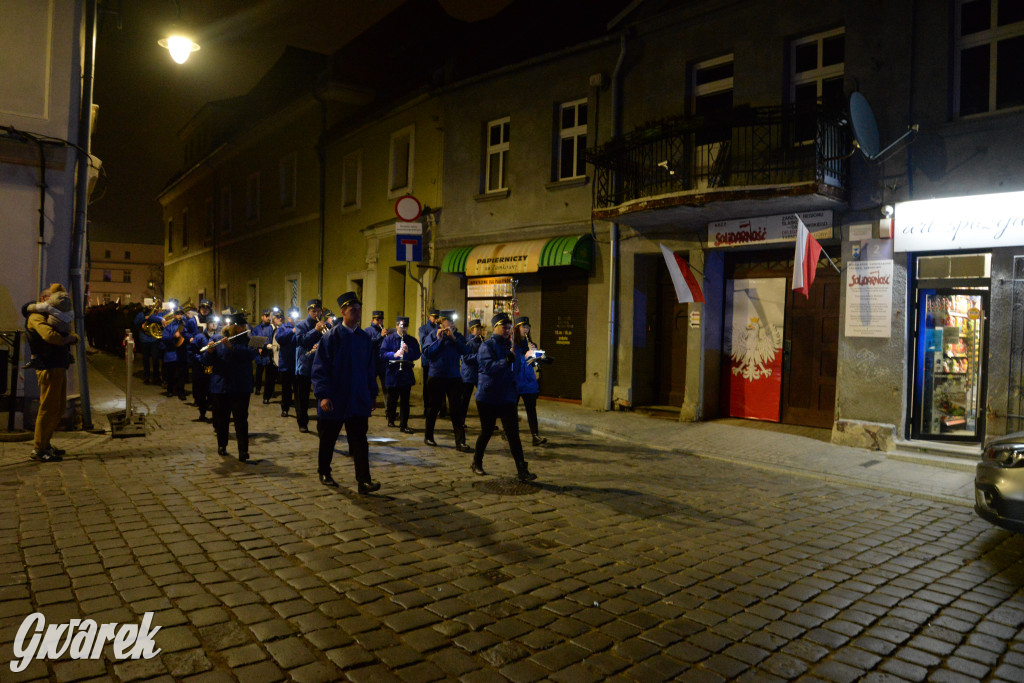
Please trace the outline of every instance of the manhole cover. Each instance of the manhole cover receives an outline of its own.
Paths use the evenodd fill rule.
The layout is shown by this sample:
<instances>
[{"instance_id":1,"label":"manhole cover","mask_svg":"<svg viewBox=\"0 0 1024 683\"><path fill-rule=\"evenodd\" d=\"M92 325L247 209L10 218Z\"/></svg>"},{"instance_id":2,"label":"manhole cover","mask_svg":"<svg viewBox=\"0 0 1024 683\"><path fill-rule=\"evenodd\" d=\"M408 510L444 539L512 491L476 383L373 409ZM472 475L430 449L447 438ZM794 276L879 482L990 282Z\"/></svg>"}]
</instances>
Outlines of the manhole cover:
<instances>
[{"instance_id":1,"label":"manhole cover","mask_svg":"<svg viewBox=\"0 0 1024 683\"><path fill-rule=\"evenodd\" d=\"M522 482L514 479L497 479L492 480L477 482L473 484L474 488L483 492L500 495L525 495L537 493L541 488L534 484Z\"/></svg>"}]
</instances>

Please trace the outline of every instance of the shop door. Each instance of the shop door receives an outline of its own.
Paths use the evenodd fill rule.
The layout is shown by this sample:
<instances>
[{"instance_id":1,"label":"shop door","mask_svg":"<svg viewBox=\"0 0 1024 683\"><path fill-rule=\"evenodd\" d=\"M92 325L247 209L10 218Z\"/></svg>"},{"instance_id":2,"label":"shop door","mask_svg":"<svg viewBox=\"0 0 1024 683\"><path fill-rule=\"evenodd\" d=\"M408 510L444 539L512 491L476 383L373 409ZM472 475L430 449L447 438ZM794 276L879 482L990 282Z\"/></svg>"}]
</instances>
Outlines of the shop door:
<instances>
[{"instance_id":1,"label":"shop door","mask_svg":"<svg viewBox=\"0 0 1024 683\"><path fill-rule=\"evenodd\" d=\"M689 303L678 304L677 295L666 267L658 268L658 293L655 365L656 401L658 405L681 407L684 399L686 374L688 317L687 310Z\"/></svg>"},{"instance_id":2,"label":"shop door","mask_svg":"<svg viewBox=\"0 0 1024 683\"><path fill-rule=\"evenodd\" d=\"M980 402L985 393L985 342L988 292L983 290L947 289L918 289L917 294L916 343L911 431L912 439L979 442L984 431L984 411Z\"/></svg>"},{"instance_id":3,"label":"shop door","mask_svg":"<svg viewBox=\"0 0 1024 683\"><path fill-rule=\"evenodd\" d=\"M587 274L575 268L546 273L542 282L540 346L554 362L542 365L539 374L540 393L544 396L577 400L582 399L582 385L586 377L587 317Z\"/></svg>"},{"instance_id":4,"label":"shop door","mask_svg":"<svg viewBox=\"0 0 1024 683\"><path fill-rule=\"evenodd\" d=\"M786 332L783 349L784 377L782 423L827 428L831 428L834 420L839 320L840 279L830 266L827 272L819 267L807 299L802 293L789 290Z\"/></svg>"}]
</instances>

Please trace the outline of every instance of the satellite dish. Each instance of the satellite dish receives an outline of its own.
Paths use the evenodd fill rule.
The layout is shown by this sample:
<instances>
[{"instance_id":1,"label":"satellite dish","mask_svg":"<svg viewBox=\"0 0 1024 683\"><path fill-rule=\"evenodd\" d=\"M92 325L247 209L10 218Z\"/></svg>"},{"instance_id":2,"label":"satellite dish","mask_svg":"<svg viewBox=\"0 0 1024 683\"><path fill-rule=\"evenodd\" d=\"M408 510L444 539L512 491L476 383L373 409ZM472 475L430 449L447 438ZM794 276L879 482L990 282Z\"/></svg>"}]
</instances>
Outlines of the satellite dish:
<instances>
[{"instance_id":1,"label":"satellite dish","mask_svg":"<svg viewBox=\"0 0 1024 683\"><path fill-rule=\"evenodd\" d=\"M917 124L912 124L905 133L883 149L879 150L880 146L879 133L875 116L872 109L865 96L859 92L855 92L850 95L849 101L850 123L854 137L854 144L868 160L876 160L910 135L917 132L919 128Z\"/></svg>"}]
</instances>

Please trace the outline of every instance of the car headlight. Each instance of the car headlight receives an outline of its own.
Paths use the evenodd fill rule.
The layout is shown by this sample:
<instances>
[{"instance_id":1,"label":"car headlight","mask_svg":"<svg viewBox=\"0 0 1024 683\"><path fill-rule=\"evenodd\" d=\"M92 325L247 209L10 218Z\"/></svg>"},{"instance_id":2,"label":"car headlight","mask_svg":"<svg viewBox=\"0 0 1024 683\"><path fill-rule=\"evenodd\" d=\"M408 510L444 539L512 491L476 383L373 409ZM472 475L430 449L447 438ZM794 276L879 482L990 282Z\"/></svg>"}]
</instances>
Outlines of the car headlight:
<instances>
[{"instance_id":1,"label":"car headlight","mask_svg":"<svg viewBox=\"0 0 1024 683\"><path fill-rule=\"evenodd\" d=\"M1003 467L1011 468L1020 467L1024 467L1024 443L1009 443L1005 444L995 444L987 446L984 450L982 456L984 460L994 462Z\"/></svg>"}]
</instances>

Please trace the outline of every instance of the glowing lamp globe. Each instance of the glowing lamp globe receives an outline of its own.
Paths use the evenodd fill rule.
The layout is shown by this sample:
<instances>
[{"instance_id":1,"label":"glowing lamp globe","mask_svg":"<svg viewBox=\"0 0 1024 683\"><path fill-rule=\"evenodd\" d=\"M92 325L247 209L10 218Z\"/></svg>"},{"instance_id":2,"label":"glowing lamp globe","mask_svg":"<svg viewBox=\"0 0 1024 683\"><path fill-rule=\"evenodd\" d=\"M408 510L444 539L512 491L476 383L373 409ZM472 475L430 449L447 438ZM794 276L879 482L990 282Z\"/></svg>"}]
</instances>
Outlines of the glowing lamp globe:
<instances>
[{"instance_id":1,"label":"glowing lamp globe","mask_svg":"<svg viewBox=\"0 0 1024 683\"><path fill-rule=\"evenodd\" d=\"M200 46L189 38L181 35L173 35L165 39L161 39L158 43L161 47L168 49L172 58L176 63L181 64L185 63L188 59L191 53L199 50Z\"/></svg>"}]
</instances>

